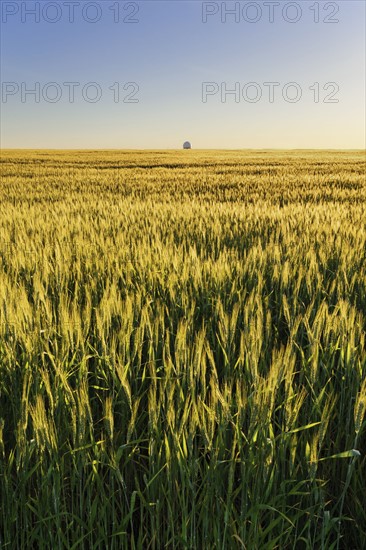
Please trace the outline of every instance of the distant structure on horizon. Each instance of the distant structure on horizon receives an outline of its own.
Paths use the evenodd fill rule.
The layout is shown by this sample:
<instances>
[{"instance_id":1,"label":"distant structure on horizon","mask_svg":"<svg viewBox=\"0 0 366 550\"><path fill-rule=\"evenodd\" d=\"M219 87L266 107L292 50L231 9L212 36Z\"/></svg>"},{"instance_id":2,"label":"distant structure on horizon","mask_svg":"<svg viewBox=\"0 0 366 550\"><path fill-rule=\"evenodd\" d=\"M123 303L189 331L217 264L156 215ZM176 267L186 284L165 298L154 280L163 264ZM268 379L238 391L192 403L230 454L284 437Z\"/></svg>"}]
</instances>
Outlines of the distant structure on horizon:
<instances>
[{"instance_id":1,"label":"distant structure on horizon","mask_svg":"<svg viewBox=\"0 0 366 550\"><path fill-rule=\"evenodd\" d=\"M183 149L191 149L192 147L191 143L189 141L185 141L183 145Z\"/></svg>"}]
</instances>

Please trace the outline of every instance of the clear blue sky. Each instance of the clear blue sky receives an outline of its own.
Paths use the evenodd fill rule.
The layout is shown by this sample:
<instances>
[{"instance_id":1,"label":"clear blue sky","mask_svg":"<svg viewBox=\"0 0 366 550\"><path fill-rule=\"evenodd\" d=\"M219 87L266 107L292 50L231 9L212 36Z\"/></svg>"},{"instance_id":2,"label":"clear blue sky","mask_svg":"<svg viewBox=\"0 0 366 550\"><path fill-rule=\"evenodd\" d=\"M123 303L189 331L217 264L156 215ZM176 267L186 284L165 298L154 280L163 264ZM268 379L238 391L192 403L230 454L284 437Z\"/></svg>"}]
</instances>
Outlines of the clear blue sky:
<instances>
[{"instance_id":1,"label":"clear blue sky","mask_svg":"<svg viewBox=\"0 0 366 550\"><path fill-rule=\"evenodd\" d=\"M1 0L2 13L1 28L2 95L1 147L6 148L180 148L184 140L191 140L194 148L365 148L365 1L316 2L304 0L290 3L282 1L273 6L274 21L270 22L270 7L263 2L225 2L227 10L239 5L237 15L226 15L221 9L222 2L180 1L151 1L127 2L112 0L93 2L39 1L40 22L24 10L37 8L35 1L19 2ZM90 103L83 98L82 90L89 82L95 82L103 96L97 103ZM123 101L135 88L122 89L127 82L134 82L140 87L134 98L139 102L127 103ZM24 92L36 86L40 89L39 103ZM70 88L64 82L78 82L73 103L69 101ZM269 86L264 82L277 82L273 102L269 102ZM202 91L204 82L209 82L212 93L203 102ZM98 89L90 86L83 91L91 101ZM120 88L119 100L109 88L117 81ZM225 88L238 90L239 95L225 95ZM289 102L300 89L302 95L298 102ZM248 101L257 93L263 94L257 103ZM71 3L74 3L74 22L70 21ZM61 94L59 102L50 102L57 93ZM288 82L296 82L296 87L283 88ZM338 19L339 23L325 23L326 19ZM327 96L339 101L323 103ZM319 85L319 102L314 101ZM94 23L87 21L96 17L100 19ZM45 85L55 82L59 88ZM286 19L300 19L290 24ZM255 81L255 87L245 87Z\"/></svg>"}]
</instances>

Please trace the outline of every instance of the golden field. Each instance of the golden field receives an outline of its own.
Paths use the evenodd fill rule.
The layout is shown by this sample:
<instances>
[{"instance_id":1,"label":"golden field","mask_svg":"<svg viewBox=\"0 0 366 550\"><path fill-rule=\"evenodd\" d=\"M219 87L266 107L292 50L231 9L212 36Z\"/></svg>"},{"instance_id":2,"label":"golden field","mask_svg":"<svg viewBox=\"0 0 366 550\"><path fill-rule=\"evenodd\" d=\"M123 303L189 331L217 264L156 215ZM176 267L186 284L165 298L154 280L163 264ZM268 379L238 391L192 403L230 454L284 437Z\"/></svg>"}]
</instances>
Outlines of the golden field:
<instances>
[{"instance_id":1,"label":"golden field","mask_svg":"<svg viewBox=\"0 0 366 550\"><path fill-rule=\"evenodd\" d=\"M1 152L0 237L0 548L79 549L325 549L361 550L366 547L366 345L366 194L365 151L18 151Z\"/></svg>"}]
</instances>

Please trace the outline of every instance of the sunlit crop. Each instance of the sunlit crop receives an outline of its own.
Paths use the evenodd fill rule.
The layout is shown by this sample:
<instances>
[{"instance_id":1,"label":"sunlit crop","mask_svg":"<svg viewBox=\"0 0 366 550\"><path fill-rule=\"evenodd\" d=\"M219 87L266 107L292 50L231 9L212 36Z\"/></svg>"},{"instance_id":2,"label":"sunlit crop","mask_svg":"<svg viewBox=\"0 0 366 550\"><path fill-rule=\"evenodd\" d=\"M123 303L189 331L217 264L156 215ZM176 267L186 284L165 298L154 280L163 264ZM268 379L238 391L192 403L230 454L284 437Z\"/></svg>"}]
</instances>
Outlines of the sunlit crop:
<instances>
[{"instance_id":1,"label":"sunlit crop","mask_svg":"<svg viewBox=\"0 0 366 550\"><path fill-rule=\"evenodd\" d=\"M365 157L363 152L210 151L148 152L3 151L0 193L0 548L105 549L339 549L366 548L366 421L366 204Z\"/></svg>"}]
</instances>

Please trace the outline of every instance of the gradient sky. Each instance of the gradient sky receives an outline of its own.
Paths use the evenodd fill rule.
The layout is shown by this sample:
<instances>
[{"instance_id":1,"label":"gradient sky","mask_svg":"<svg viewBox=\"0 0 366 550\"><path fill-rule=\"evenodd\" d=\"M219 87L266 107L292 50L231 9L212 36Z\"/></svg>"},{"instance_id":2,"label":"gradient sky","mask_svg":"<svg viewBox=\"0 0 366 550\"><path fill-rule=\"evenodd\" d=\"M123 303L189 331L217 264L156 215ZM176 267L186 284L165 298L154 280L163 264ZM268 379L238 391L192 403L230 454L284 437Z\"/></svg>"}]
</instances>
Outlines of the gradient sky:
<instances>
[{"instance_id":1,"label":"gradient sky","mask_svg":"<svg viewBox=\"0 0 366 550\"><path fill-rule=\"evenodd\" d=\"M293 19L299 6L302 12L298 22L290 23L281 15L286 2L274 7L274 22L269 21L269 7L262 2L223 2L228 10L240 3L239 21L227 14L226 24L222 22L221 1L206 3L196 0L118 2L114 0L74 2L74 22L69 21L69 2L57 0L58 12L52 2L40 1L40 22L36 24L34 16L26 14L25 7L34 9L36 2L9 2L1 0L2 13L1 64L2 93L1 98L1 147L6 148L180 148L184 140L189 139L196 148L365 148L365 2L351 0L331 2L301 0L286 8L288 18ZM222 99L219 91L202 102L203 82L211 82L214 90L239 88L241 96L228 95ZM91 82L97 83L103 95L97 103L90 103L83 98L82 87ZM282 95L283 86L295 81L303 96L297 103L286 102ZM61 99L53 104L42 97L42 89L50 82L58 83ZM132 89L122 90L127 82L136 82L139 87L135 104L122 101ZM31 94L22 99L21 90L34 88L38 81L41 91L39 104ZM244 85L254 81L263 95L257 103L246 101L243 96L252 98L255 90ZM336 83L340 90L334 96L338 103L324 103L324 99L334 90L333 85L323 89L330 82ZM74 104L69 102L69 89L63 82L77 82ZM273 102L269 102L269 89L264 82L278 82ZM139 10L134 17L135 23L124 22L137 3ZM116 101L111 86L118 81L121 97ZM263 12L256 23L245 21L243 14L253 20L259 7ZM205 9L220 10L202 23ZM315 91L308 88L319 82L319 102L314 101ZM46 87L46 98L53 99L57 88ZM91 20L97 13L98 6L100 20L94 23L86 21L82 11ZM340 9L333 17L339 23L324 23L326 17L331 18L336 7ZM316 5L319 5L319 23L314 22ZM113 21L119 3L120 21ZM90 100L95 90L91 87L86 89ZM293 97L295 88L288 88L289 98ZM13 95L6 94L17 87L19 91ZM58 16L61 20L50 23Z\"/></svg>"}]
</instances>

